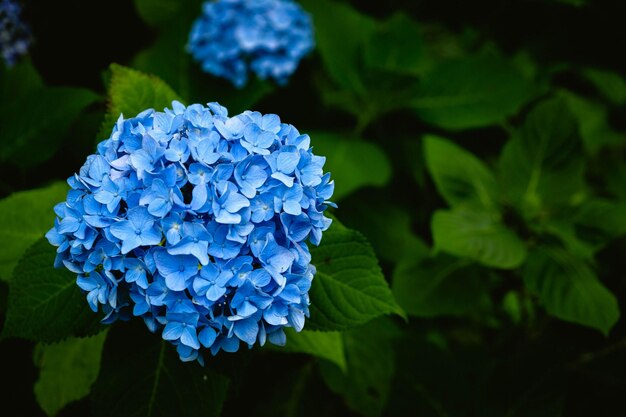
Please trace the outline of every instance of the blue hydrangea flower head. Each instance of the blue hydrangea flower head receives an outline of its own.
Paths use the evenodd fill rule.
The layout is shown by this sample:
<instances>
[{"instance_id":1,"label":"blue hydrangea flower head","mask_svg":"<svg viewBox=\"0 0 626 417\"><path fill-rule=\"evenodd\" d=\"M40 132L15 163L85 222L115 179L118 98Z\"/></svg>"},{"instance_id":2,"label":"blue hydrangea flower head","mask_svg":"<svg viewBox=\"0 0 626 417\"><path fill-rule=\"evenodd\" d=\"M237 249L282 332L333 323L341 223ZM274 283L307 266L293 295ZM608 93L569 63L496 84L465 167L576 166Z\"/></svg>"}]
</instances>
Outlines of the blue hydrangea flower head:
<instances>
[{"instance_id":1,"label":"blue hydrangea flower head","mask_svg":"<svg viewBox=\"0 0 626 417\"><path fill-rule=\"evenodd\" d=\"M301 59L314 48L313 28L310 16L296 3L290 0L219 0L204 3L202 15L193 24L189 38L188 49L196 61L200 62L204 71L230 80L236 87L241 88L246 84L249 72L253 72L261 79L271 79L283 85L296 69Z\"/></svg>"},{"instance_id":2,"label":"blue hydrangea flower head","mask_svg":"<svg viewBox=\"0 0 626 417\"><path fill-rule=\"evenodd\" d=\"M285 326L301 331L309 312L309 289L315 272L307 242L317 245L332 221L324 215L335 187L328 173L323 173L324 157L313 154L309 136L284 123L275 115L248 111L232 117L217 103L187 106L174 101L171 108L161 112L147 110L130 119L119 118L109 138L98 145L96 154L89 156L80 171L67 180L71 188L65 201L55 206L56 222L46 236L57 249L56 266L63 266L77 274L77 285L84 291L90 309L104 312L104 324L141 316L149 329L175 345L182 360L203 360L203 352L236 351L241 344L285 343Z\"/></svg>"},{"instance_id":3,"label":"blue hydrangea flower head","mask_svg":"<svg viewBox=\"0 0 626 417\"><path fill-rule=\"evenodd\" d=\"M21 19L21 6L14 0L0 0L0 51L7 66L11 66L15 64L19 58L27 53L31 42L31 35L30 28Z\"/></svg>"}]
</instances>

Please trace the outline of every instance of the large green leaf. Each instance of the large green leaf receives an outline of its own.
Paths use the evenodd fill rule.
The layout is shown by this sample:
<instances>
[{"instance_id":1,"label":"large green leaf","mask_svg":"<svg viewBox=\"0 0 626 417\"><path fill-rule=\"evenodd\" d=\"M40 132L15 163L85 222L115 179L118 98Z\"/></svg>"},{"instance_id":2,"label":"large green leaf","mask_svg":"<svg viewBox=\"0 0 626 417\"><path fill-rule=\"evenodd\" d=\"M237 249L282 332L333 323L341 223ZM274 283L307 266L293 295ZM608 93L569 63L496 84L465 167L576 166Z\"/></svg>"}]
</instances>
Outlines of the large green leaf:
<instances>
[{"instance_id":1,"label":"large green leaf","mask_svg":"<svg viewBox=\"0 0 626 417\"><path fill-rule=\"evenodd\" d=\"M433 67L424 78L412 105L420 118L429 123L451 130L467 129L495 124L503 121L506 117L515 113L532 98L534 91L532 84L520 75L512 65L500 58L492 56L466 58L443 62Z\"/></svg>"},{"instance_id":2,"label":"large green leaf","mask_svg":"<svg viewBox=\"0 0 626 417\"><path fill-rule=\"evenodd\" d=\"M278 349L286 352L303 353L309 354L324 359L333 363L343 370L346 371L346 361L342 336L340 332L333 331L329 332L313 331L304 330L300 332L295 332L292 328L286 329L287 338L287 342L285 346Z\"/></svg>"},{"instance_id":3,"label":"large green leaf","mask_svg":"<svg viewBox=\"0 0 626 417\"><path fill-rule=\"evenodd\" d=\"M0 241L4 242L0 255L0 279L7 280L11 277L12 271L28 247L41 238L54 224L55 215L53 209L56 204L65 200L68 187L65 183L56 182L44 188L15 193L0 201Z\"/></svg>"},{"instance_id":4,"label":"large green leaf","mask_svg":"<svg viewBox=\"0 0 626 417\"><path fill-rule=\"evenodd\" d=\"M509 199L526 217L530 218L538 213L542 207L567 204L575 200L582 191L584 186L583 178L584 164L582 145L578 132L576 120L562 99L553 99L539 104L528 116L520 132L505 146L500 159L500 170L502 187Z\"/></svg>"},{"instance_id":5,"label":"large green leaf","mask_svg":"<svg viewBox=\"0 0 626 417\"><path fill-rule=\"evenodd\" d=\"M127 118L134 117L139 113L149 108L153 108L158 111L162 111L165 107L170 107L173 100L179 100L178 96L167 84L157 77L143 73L139 71L121 66L116 64L111 64L111 76L109 88L109 115L116 120L121 113Z\"/></svg>"},{"instance_id":6,"label":"large green leaf","mask_svg":"<svg viewBox=\"0 0 626 417\"><path fill-rule=\"evenodd\" d=\"M379 266L375 254L366 239L358 232L346 228L335 220L330 229L325 233L320 246L311 248L312 263L318 269L310 291L311 305L311 317L307 322L308 327L315 330L339 330L365 323L379 316L392 313L403 314L402 310L396 303Z\"/></svg>"},{"instance_id":7,"label":"large green leaf","mask_svg":"<svg viewBox=\"0 0 626 417\"><path fill-rule=\"evenodd\" d=\"M92 385L97 378L100 367L101 354L106 335L106 331L89 338L71 338L56 344L48 345L38 344L35 353L35 363L40 369L39 378L35 384L34 391L37 401L48 416L55 416L59 411L72 402L79 400L89 395Z\"/></svg>"},{"instance_id":8,"label":"large green leaf","mask_svg":"<svg viewBox=\"0 0 626 417\"><path fill-rule=\"evenodd\" d=\"M338 2L327 0L302 0L303 7L312 14L316 38L316 45L328 73L339 86L365 96L366 87L361 76L361 69L364 63L364 48L375 32L377 25L375 20L358 12L346 5Z\"/></svg>"},{"instance_id":9,"label":"large green leaf","mask_svg":"<svg viewBox=\"0 0 626 417\"><path fill-rule=\"evenodd\" d=\"M53 267L56 251L43 237L28 249L16 267L9 287L8 310L2 337L15 337L44 342L52 342L61 340L71 336L83 336L97 333L103 328L98 324L99 316L91 311L83 294L76 284L76 275L63 268L57 270Z\"/></svg>"},{"instance_id":10,"label":"large green leaf","mask_svg":"<svg viewBox=\"0 0 626 417\"><path fill-rule=\"evenodd\" d=\"M21 95L2 109L2 120L0 124L0 163L9 163L20 167L24 169L32 167L52 157L60 145L73 122L88 105L96 101L100 97L87 89L68 87L44 87L30 91L27 95Z\"/></svg>"},{"instance_id":11,"label":"large green leaf","mask_svg":"<svg viewBox=\"0 0 626 417\"><path fill-rule=\"evenodd\" d=\"M391 165L385 153L375 145L364 141L352 140L338 134L318 132L311 132L311 144L316 154L325 156L327 160L325 170L331 173L332 177L335 181L335 191L332 200L339 200L360 188L366 186L385 186L391 177Z\"/></svg>"},{"instance_id":12,"label":"large green leaf","mask_svg":"<svg viewBox=\"0 0 626 417\"><path fill-rule=\"evenodd\" d=\"M385 318L372 322L344 333L344 343L346 351L347 365L347 373L342 372L339 368L329 363L320 363L323 378L329 388L343 396L348 406L352 409L367 417L377 417L382 414L390 394L391 382L395 372L395 357L392 344L393 340L396 335L396 329L391 321Z\"/></svg>"},{"instance_id":13,"label":"large green leaf","mask_svg":"<svg viewBox=\"0 0 626 417\"><path fill-rule=\"evenodd\" d=\"M196 363L185 363L180 360L173 346L156 335L150 334L142 323L118 325L112 328L105 342L100 373L93 389L93 416L98 417L157 417L219 417L228 389L228 379L214 372L207 367L202 367Z\"/></svg>"},{"instance_id":14,"label":"large green leaf","mask_svg":"<svg viewBox=\"0 0 626 417\"><path fill-rule=\"evenodd\" d=\"M461 203L470 202L479 204L487 209L497 210L498 200L498 191L495 177L488 167L479 159L457 145L445 139L428 134L424 139L424 154L427 167L436 185L439 192L452 207Z\"/></svg>"},{"instance_id":15,"label":"large green leaf","mask_svg":"<svg viewBox=\"0 0 626 417\"><path fill-rule=\"evenodd\" d=\"M435 250L440 250L457 256L474 260L488 266L497 268L510 269L520 266L526 258L527 253L525 245L514 232L505 227L496 216L483 210L469 207L459 207L454 210L439 210L435 212L431 224Z\"/></svg>"},{"instance_id":16,"label":"large green leaf","mask_svg":"<svg viewBox=\"0 0 626 417\"><path fill-rule=\"evenodd\" d=\"M455 259L447 255L440 255L433 258L420 259L416 258L408 258L397 265L394 271L392 287L393 293L398 303L408 314L420 317L434 317L442 315L455 315L459 316L476 312L484 305L488 305L489 301L485 283L480 270L475 267L468 267L468 261L463 259Z\"/></svg>"},{"instance_id":17,"label":"large green leaf","mask_svg":"<svg viewBox=\"0 0 626 417\"><path fill-rule=\"evenodd\" d=\"M567 252L559 248L547 247L541 247L531 252L523 272L524 281L527 287L538 296L541 302L549 313L563 320L576 323L597 329L607 335L619 318L620 314L619 306L616 297L601 283L592 269L583 261L576 258Z\"/></svg>"}]
</instances>

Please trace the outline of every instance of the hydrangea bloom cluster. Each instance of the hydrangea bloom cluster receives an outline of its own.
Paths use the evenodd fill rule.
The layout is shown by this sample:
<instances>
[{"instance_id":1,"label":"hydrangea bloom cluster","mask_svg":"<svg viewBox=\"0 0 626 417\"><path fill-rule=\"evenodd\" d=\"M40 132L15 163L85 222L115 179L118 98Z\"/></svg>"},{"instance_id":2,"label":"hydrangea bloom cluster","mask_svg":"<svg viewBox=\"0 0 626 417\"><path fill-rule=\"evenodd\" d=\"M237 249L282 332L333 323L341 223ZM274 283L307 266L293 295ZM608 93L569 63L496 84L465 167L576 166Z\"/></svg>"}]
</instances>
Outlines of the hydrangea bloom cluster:
<instances>
[{"instance_id":1,"label":"hydrangea bloom cluster","mask_svg":"<svg viewBox=\"0 0 626 417\"><path fill-rule=\"evenodd\" d=\"M20 57L26 54L31 41L31 35L30 28L20 19L21 7L15 0L0 0L0 51L5 62L9 66L14 65Z\"/></svg>"},{"instance_id":2,"label":"hydrangea bloom cluster","mask_svg":"<svg viewBox=\"0 0 626 417\"><path fill-rule=\"evenodd\" d=\"M288 78L296 69L300 61L314 46L313 30L310 17L300 6L290 0L219 0L205 3L203 7L203 13L194 23L190 34L188 48L194 58L202 64L203 70L216 76L227 78L239 88L245 85L250 70L262 79L272 79L281 84L286 82Z\"/></svg>"},{"instance_id":3,"label":"hydrangea bloom cluster","mask_svg":"<svg viewBox=\"0 0 626 417\"><path fill-rule=\"evenodd\" d=\"M66 201L54 207L58 218L46 237L57 249L56 266L64 266L78 275L77 284L85 293L89 305L95 312L101 307L105 315L104 324L134 316L143 318L147 327L175 345L182 360L202 360L202 346L214 354L222 350L230 352L238 350L240 344L285 343L284 327L303 328L309 305L308 293L315 271L306 241L317 245L332 221L324 216L334 189L329 173L323 174L325 158L312 153L308 135L301 135L294 126L282 123L277 115L247 111L229 118L226 109L218 104L184 106L174 101L171 108L161 112L148 110L131 119L119 118L109 139L99 143L96 155L91 155L78 173L67 180L71 187Z\"/></svg>"}]
</instances>

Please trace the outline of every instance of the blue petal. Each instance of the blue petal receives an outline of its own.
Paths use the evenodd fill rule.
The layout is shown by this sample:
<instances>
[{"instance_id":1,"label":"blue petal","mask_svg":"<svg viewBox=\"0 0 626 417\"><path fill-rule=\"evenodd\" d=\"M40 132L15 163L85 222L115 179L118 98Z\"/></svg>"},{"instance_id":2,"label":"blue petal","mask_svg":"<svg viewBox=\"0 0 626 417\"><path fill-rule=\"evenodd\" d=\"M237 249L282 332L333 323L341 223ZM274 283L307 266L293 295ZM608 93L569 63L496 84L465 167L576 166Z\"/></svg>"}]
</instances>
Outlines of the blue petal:
<instances>
[{"instance_id":1,"label":"blue petal","mask_svg":"<svg viewBox=\"0 0 626 417\"><path fill-rule=\"evenodd\" d=\"M234 334L240 339L244 342L250 345L254 344L256 340L259 331L259 327L257 321L251 318L235 322L234 329Z\"/></svg>"},{"instance_id":2,"label":"blue petal","mask_svg":"<svg viewBox=\"0 0 626 417\"><path fill-rule=\"evenodd\" d=\"M162 338L165 340L176 340L180 339L180 338L183 333L183 327L181 323L175 322L168 322L165 327L162 334Z\"/></svg>"}]
</instances>

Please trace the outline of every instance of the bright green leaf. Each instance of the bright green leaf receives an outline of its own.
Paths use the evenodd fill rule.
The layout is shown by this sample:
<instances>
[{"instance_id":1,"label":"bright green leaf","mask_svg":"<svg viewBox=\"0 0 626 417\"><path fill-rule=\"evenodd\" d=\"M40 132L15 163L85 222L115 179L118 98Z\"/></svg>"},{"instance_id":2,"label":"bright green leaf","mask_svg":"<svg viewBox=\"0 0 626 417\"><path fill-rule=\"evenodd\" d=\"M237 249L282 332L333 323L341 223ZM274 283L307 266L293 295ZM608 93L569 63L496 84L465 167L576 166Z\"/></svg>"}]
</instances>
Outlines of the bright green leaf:
<instances>
[{"instance_id":1,"label":"bright green leaf","mask_svg":"<svg viewBox=\"0 0 626 417\"><path fill-rule=\"evenodd\" d=\"M486 266L505 269L512 269L518 267L524 262L527 253L525 245L514 232L505 227L497 217L483 210L473 209L469 207L460 207L454 210L437 210L433 216L431 225L435 250L440 250L457 256L474 260Z\"/></svg>"},{"instance_id":2,"label":"bright green leaf","mask_svg":"<svg viewBox=\"0 0 626 417\"><path fill-rule=\"evenodd\" d=\"M76 284L76 275L63 268L55 269L53 266L56 254L55 248L50 245L44 237L28 249L16 267L9 285L8 311L2 337L15 337L44 342L55 342L71 336L84 336L94 334L101 330L99 323L101 316L91 311L83 294Z\"/></svg>"},{"instance_id":3,"label":"bright green leaf","mask_svg":"<svg viewBox=\"0 0 626 417\"><path fill-rule=\"evenodd\" d=\"M553 99L539 104L528 116L520 132L506 144L501 156L499 164L502 187L509 199L523 215L531 219L542 207L569 204L583 191L584 185L583 177L584 167L583 151L576 120L562 99Z\"/></svg>"},{"instance_id":4,"label":"bright green leaf","mask_svg":"<svg viewBox=\"0 0 626 417\"><path fill-rule=\"evenodd\" d=\"M439 192L446 200L452 206L468 202L478 203L487 209L497 210L498 200L498 191L495 177L488 167L478 158L452 142L442 138L431 135L427 135L424 139L424 154L427 167L436 185Z\"/></svg>"},{"instance_id":5,"label":"bright green leaf","mask_svg":"<svg viewBox=\"0 0 626 417\"><path fill-rule=\"evenodd\" d=\"M79 400L89 395L91 388L97 377L100 367L100 361L102 349L106 336L106 331L89 338L70 338L56 344L48 345L38 345L35 352L35 363L40 369L39 378L35 384L34 391L38 403L48 416L55 416L59 411L72 402Z\"/></svg>"},{"instance_id":6,"label":"bright green leaf","mask_svg":"<svg viewBox=\"0 0 626 417\"><path fill-rule=\"evenodd\" d=\"M391 164L383 151L375 145L367 142L352 140L338 134L318 132L312 132L311 137L311 144L316 154L325 156L327 160L325 167L325 171L331 172L331 177L335 182L335 191L333 195L333 200L339 200L360 188L366 186L385 186L391 178Z\"/></svg>"},{"instance_id":7,"label":"bright green leaf","mask_svg":"<svg viewBox=\"0 0 626 417\"><path fill-rule=\"evenodd\" d=\"M165 107L171 107L172 100L180 100L176 93L163 81L155 76L146 74L139 71L121 66L113 63L110 68L111 72L110 83L108 93L108 113L102 128L109 133L121 113L126 118L134 117L144 110L152 108L158 111L162 111Z\"/></svg>"},{"instance_id":8,"label":"bright green leaf","mask_svg":"<svg viewBox=\"0 0 626 417\"><path fill-rule=\"evenodd\" d=\"M104 346L100 373L92 391L94 417L181 417L219 417L226 396L229 382L227 378L212 371L209 366L203 367L193 362L182 362L173 346L159 336L151 334L142 323L136 323L115 326L111 329Z\"/></svg>"},{"instance_id":9,"label":"bright green leaf","mask_svg":"<svg viewBox=\"0 0 626 417\"><path fill-rule=\"evenodd\" d=\"M53 209L56 204L65 200L68 188L66 184L58 182L47 187L33 190L17 192L0 201L0 241L4 242L0 255L0 279L7 280L11 277L12 271L28 247L43 237L48 230L53 227L55 215Z\"/></svg>"},{"instance_id":10,"label":"bright green leaf","mask_svg":"<svg viewBox=\"0 0 626 417\"><path fill-rule=\"evenodd\" d=\"M599 280L591 268L583 261L574 257L563 249L548 247L541 247L532 252L523 271L524 282L528 288L538 296L540 301L549 313L561 319L597 329L606 335L619 319L620 313L617 299Z\"/></svg>"},{"instance_id":11,"label":"bright green leaf","mask_svg":"<svg viewBox=\"0 0 626 417\"><path fill-rule=\"evenodd\" d=\"M311 247L312 263L317 269L310 292L311 306L311 318L306 322L311 330L340 330L367 322L379 316L392 313L403 314L402 310L396 303L379 266L375 254L366 239L358 232L346 228L335 220L329 230L325 232L320 247Z\"/></svg>"},{"instance_id":12,"label":"bright green leaf","mask_svg":"<svg viewBox=\"0 0 626 417\"><path fill-rule=\"evenodd\" d=\"M626 104L626 80L616 73L608 71L588 68L582 71L582 73L588 80L592 82L599 92L613 104L619 106Z\"/></svg>"},{"instance_id":13,"label":"bright green leaf","mask_svg":"<svg viewBox=\"0 0 626 417\"><path fill-rule=\"evenodd\" d=\"M337 84L344 88L362 95L366 93L366 87L361 77L361 69L364 63L364 48L375 32L377 24L375 20L358 12L347 5L335 1L325 0L302 0L301 2L304 8L313 15L317 47L327 71Z\"/></svg>"},{"instance_id":14,"label":"bright green leaf","mask_svg":"<svg viewBox=\"0 0 626 417\"><path fill-rule=\"evenodd\" d=\"M489 303L488 296L485 291L485 284L481 271L474 267L468 267L468 260L456 259L446 255L440 255L433 258L421 259L417 258L408 258L398 264L393 273L392 289L397 302L408 314L420 317L434 317L444 315L461 315L475 313L483 306Z\"/></svg>"},{"instance_id":15,"label":"bright green leaf","mask_svg":"<svg viewBox=\"0 0 626 417\"><path fill-rule=\"evenodd\" d=\"M65 136L72 123L88 105L96 101L100 97L87 89L67 87L43 87L21 96L2 109L3 120L8 121L0 123L0 162L13 164L25 169L32 167L45 161L54 155Z\"/></svg>"},{"instance_id":16,"label":"bright green leaf","mask_svg":"<svg viewBox=\"0 0 626 417\"><path fill-rule=\"evenodd\" d=\"M346 351L347 365L347 373L342 372L338 367L328 363L320 363L320 369L324 380L331 390L343 396L348 406L352 409L367 417L377 417L381 415L388 400L391 388L391 381L395 372L395 357L392 344L396 331L392 322L387 319L380 319L344 333L344 343Z\"/></svg>"},{"instance_id":17,"label":"bright green leaf","mask_svg":"<svg viewBox=\"0 0 626 417\"><path fill-rule=\"evenodd\" d=\"M534 96L534 88L512 65L500 58L491 56L466 58L459 60L445 61L433 67L424 78L412 105L420 118L429 123L451 130L457 130L487 126L501 122L507 117L515 113Z\"/></svg>"},{"instance_id":18,"label":"bright green leaf","mask_svg":"<svg viewBox=\"0 0 626 417\"><path fill-rule=\"evenodd\" d=\"M286 329L287 339L286 345L279 350L283 351L309 354L329 361L333 363L343 370L346 371L346 360L344 350L342 335L340 332L330 332L312 331L304 330L299 333L290 328Z\"/></svg>"}]
</instances>

